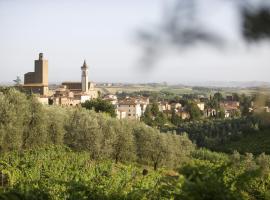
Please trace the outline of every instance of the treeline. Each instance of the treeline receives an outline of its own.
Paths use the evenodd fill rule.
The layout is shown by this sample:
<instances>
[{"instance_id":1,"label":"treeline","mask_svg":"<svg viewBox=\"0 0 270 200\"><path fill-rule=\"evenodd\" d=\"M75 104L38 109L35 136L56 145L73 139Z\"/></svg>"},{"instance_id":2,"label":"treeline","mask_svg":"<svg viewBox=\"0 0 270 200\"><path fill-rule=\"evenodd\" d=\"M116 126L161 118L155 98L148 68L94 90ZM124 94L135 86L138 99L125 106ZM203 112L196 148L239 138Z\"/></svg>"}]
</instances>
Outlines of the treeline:
<instances>
[{"instance_id":1,"label":"treeline","mask_svg":"<svg viewBox=\"0 0 270 200\"><path fill-rule=\"evenodd\" d=\"M247 136L248 135L253 135L255 136L261 132L268 131L270 130L270 115L266 113L264 114L260 114L246 117L231 119L202 120L198 121L184 122L179 124L178 128L170 130L173 132L174 131L178 134L186 133L193 142L200 147L205 147L209 148L213 150L222 149L221 147L225 144L234 141L238 141Z\"/></svg>"},{"instance_id":2,"label":"treeline","mask_svg":"<svg viewBox=\"0 0 270 200\"><path fill-rule=\"evenodd\" d=\"M87 110L81 107L71 108L65 108L57 106L42 106L33 95L28 96L14 89L9 88L1 90L0 97L0 151L5 152L15 150L33 149L34 148L49 145L65 145L76 151L87 151L92 159L98 160L101 159L111 159L116 162L137 162L141 164L151 165L156 169L162 166L174 168L178 167L180 163L185 161L186 158L194 148L194 146L187 136L182 136L174 134L162 134L156 129L149 127L142 123L138 122L119 120L112 118L108 115Z\"/></svg>"}]
</instances>

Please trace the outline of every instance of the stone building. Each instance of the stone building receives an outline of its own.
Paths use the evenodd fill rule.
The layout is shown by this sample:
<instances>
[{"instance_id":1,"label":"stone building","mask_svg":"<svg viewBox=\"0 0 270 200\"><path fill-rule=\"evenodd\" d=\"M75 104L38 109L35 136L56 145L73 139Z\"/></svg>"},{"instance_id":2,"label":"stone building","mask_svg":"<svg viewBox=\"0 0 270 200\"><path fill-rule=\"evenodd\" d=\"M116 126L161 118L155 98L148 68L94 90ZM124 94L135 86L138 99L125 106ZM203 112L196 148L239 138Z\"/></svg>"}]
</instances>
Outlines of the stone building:
<instances>
[{"instance_id":1,"label":"stone building","mask_svg":"<svg viewBox=\"0 0 270 200\"><path fill-rule=\"evenodd\" d=\"M45 60L43 57L43 53L39 53L39 59L37 60L35 60L35 71L33 72L29 72L25 74L24 75L24 83L23 88L31 92L36 93L42 95L48 95L49 91L48 86L48 60Z\"/></svg>"}]
</instances>

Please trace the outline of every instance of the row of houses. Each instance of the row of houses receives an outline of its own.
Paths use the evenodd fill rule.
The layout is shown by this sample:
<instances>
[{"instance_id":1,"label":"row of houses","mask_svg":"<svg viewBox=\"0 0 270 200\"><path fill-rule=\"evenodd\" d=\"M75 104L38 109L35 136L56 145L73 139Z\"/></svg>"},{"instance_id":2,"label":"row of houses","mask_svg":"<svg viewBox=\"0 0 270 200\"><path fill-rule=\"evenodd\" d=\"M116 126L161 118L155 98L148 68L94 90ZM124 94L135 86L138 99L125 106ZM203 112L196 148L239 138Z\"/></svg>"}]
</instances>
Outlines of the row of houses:
<instances>
[{"instance_id":1,"label":"row of houses","mask_svg":"<svg viewBox=\"0 0 270 200\"><path fill-rule=\"evenodd\" d=\"M150 102L148 97L136 96L138 97L131 97L127 96L126 98L119 100L116 95L109 94L103 97L103 100L106 100L110 102L115 106L117 117L119 119L127 119L140 120ZM77 92L65 83L63 83L61 87L57 88L52 96L48 100L48 97L39 97L40 102L46 104L51 102L51 104L66 106L75 106L85 102L85 101L97 98L97 93L87 93ZM190 118L190 114L187 110L187 107L177 102L172 102L162 101L158 103L158 107L159 111L164 113L168 116L171 116L173 112L184 120ZM240 112L240 102L236 101L232 99L226 99L220 103L220 107L223 108L225 117L226 118L232 117L238 115ZM205 118L215 117L219 114L218 111L212 108L208 108L206 105L206 101L203 101L200 99L194 101ZM269 112L269 107L264 107L259 110L266 112ZM252 112L259 109L252 106L249 111ZM94 87L89 84L89 88L91 89Z\"/></svg>"},{"instance_id":2,"label":"row of houses","mask_svg":"<svg viewBox=\"0 0 270 200\"><path fill-rule=\"evenodd\" d=\"M85 101L97 98L98 96L97 92L93 90L94 91L89 90L89 92L85 92L77 91L68 87L69 86L65 84L67 83L62 83L64 84L60 86L56 89L52 91L52 94L48 95L43 95L37 96L38 101L43 104L57 105L62 106L75 106L80 105L80 104L85 102Z\"/></svg>"},{"instance_id":3,"label":"row of houses","mask_svg":"<svg viewBox=\"0 0 270 200\"><path fill-rule=\"evenodd\" d=\"M173 109L174 109L175 113L179 116L184 120L190 118L190 115L187 110L185 106L184 108L180 103L175 103L161 102L160 101L159 106L160 111L161 111L170 115L171 114ZM224 117L227 118L233 117L235 116L239 116L241 112L240 109L240 102L238 101L230 100L226 99L219 104L220 108L224 111ZM202 113L205 118L215 117L218 116L220 111L216 110L217 109L207 107L205 103L198 100L195 102L199 109ZM270 112L270 108L268 106L264 106L256 107L252 101L250 109L249 107L249 112L264 112L268 113Z\"/></svg>"},{"instance_id":4,"label":"row of houses","mask_svg":"<svg viewBox=\"0 0 270 200\"><path fill-rule=\"evenodd\" d=\"M117 96L115 95L107 95L103 97L103 99L109 101L114 105L115 105L117 117L119 119L126 119L124 118L131 119L140 120L141 116L142 116L146 109L146 108L149 104L150 103L149 98L140 96L136 97L126 97L126 98L122 100L118 100Z\"/></svg>"},{"instance_id":5,"label":"row of houses","mask_svg":"<svg viewBox=\"0 0 270 200\"><path fill-rule=\"evenodd\" d=\"M182 104L176 102L171 103L167 102L160 102L158 103L159 107L159 111L160 111L170 116L174 110L175 114L182 118L183 120L191 118L190 117L190 115L188 111L187 112L187 107L183 106L182 105ZM205 103L203 102L197 101L195 102L201 112L204 112L205 110Z\"/></svg>"},{"instance_id":6,"label":"row of houses","mask_svg":"<svg viewBox=\"0 0 270 200\"><path fill-rule=\"evenodd\" d=\"M149 98L140 96L136 97L127 97L122 100L118 100L116 95L107 95L103 97L103 99L111 102L115 106L118 119L134 119L139 120L144 113L147 107L150 103ZM173 111L184 120L190 118L190 115L186 107L181 104L177 102L170 102L162 101L158 103L159 111L165 113L169 117ZM240 111L240 103L237 101L227 100L219 104L224 109L226 118L230 117L235 115L235 113ZM204 117L215 117L219 113L214 109L207 108L205 102L201 102L200 100L195 101L195 102L201 112L203 113Z\"/></svg>"}]
</instances>

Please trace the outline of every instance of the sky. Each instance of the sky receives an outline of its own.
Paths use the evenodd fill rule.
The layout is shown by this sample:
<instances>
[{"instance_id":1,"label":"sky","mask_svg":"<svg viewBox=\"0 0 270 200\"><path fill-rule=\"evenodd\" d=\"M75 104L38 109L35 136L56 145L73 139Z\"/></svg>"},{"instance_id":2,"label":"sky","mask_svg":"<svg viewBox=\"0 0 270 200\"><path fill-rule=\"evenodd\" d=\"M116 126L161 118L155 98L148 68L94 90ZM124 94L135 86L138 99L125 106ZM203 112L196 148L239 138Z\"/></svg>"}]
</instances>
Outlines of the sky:
<instances>
[{"instance_id":1,"label":"sky","mask_svg":"<svg viewBox=\"0 0 270 200\"><path fill-rule=\"evenodd\" d=\"M80 68L85 58L89 68L89 77L91 81L100 82L160 82L177 83L205 81L269 81L270 47L269 42L264 42L254 45L248 45L239 39L237 14L230 4L221 4L214 0L197 0L201 2L198 18L210 28L226 36L229 41L225 48L220 49L202 44L190 47L186 50L166 48L162 50L162 54L158 55L154 66L146 66L141 62L143 51L136 37L138 31L155 26L164 18L164 7L166 0L82 0L48 0L44 1L36 0L0 0L0 82L11 82L19 75L23 80L23 74L34 70L34 62L40 52L44 52L44 57L49 60L49 82L53 83L65 81L79 81L81 74ZM217 18L223 23L215 23ZM206 18L200 17L207 14Z\"/></svg>"}]
</instances>

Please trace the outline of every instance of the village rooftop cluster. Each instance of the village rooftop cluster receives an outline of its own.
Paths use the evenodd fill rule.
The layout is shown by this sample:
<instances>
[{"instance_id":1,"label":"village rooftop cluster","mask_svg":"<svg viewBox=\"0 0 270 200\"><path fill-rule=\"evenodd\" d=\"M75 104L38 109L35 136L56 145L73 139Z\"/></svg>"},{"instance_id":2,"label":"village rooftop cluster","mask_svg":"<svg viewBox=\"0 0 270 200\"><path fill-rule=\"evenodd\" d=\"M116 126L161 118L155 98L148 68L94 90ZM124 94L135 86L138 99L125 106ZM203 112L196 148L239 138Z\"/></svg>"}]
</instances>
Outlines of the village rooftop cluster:
<instances>
[{"instance_id":1,"label":"village rooftop cluster","mask_svg":"<svg viewBox=\"0 0 270 200\"><path fill-rule=\"evenodd\" d=\"M43 104L65 106L77 106L89 100L99 98L111 102L115 107L116 114L118 119L129 119L140 120L146 110L147 106L152 103L148 97L144 97L140 95L136 97L131 97L127 96L123 99L118 99L118 96L114 94L102 94L95 88L95 84L89 80L88 73L89 69L85 60L81 68L81 82L72 82L68 81L64 82L59 86L52 90L49 90L48 73L48 60L44 59L43 53L40 53L38 60L35 60L35 71L26 73L24 76L24 83L21 87L26 91L37 94L38 100ZM187 107L178 102L159 101L157 102L159 111L162 112L168 116L171 116L173 112L183 120L190 119L190 114L187 109ZM236 116L240 111L240 101L235 100L233 96L227 96L219 105L224 111L224 117L227 118ZM205 103L210 99L206 97L203 97L193 100L205 118L215 117L218 113L217 109L208 108ZM249 109L250 113L255 109L253 103ZM265 112L269 112L269 107L264 107L262 108Z\"/></svg>"}]
</instances>

